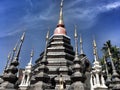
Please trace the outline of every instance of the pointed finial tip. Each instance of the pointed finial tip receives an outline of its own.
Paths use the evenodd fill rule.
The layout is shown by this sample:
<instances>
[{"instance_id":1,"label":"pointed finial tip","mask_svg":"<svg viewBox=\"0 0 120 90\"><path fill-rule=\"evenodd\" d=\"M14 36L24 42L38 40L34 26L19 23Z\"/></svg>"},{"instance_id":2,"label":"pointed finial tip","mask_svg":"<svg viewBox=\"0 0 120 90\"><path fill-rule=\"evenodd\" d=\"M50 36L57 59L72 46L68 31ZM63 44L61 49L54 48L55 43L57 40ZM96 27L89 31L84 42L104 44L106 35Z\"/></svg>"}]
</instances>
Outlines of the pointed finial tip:
<instances>
[{"instance_id":1,"label":"pointed finial tip","mask_svg":"<svg viewBox=\"0 0 120 90\"><path fill-rule=\"evenodd\" d=\"M61 0L61 7L63 7L63 4L64 0Z\"/></svg>"},{"instance_id":2,"label":"pointed finial tip","mask_svg":"<svg viewBox=\"0 0 120 90\"><path fill-rule=\"evenodd\" d=\"M34 55L34 50L32 49L31 53L31 57L35 56Z\"/></svg>"},{"instance_id":3,"label":"pointed finial tip","mask_svg":"<svg viewBox=\"0 0 120 90\"><path fill-rule=\"evenodd\" d=\"M14 47L13 51L16 51L16 47Z\"/></svg>"},{"instance_id":4,"label":"pointed finial tip","mask_svg":"<svg viewBox=\"0 0 120 90\"><path fill-rule=\"evenodd\" d=\"M96 46L96 42L97 41L93 40L93 46L96 47L97 45Z\"/></svg>"},{"instance_id":5,"label":"pointed finial tip","mask_svg":"<svg viewBox=\"0 0 120 90\"><path fill-rule=\"evenodd\" d=\"M57 27L60 26L64 27L63 14L63 0L61 0L60 9L60 14L58 23Z\"/></svg>"},{"instance_id":6,"label":"pointed finial tip","mask_svg":"<svg viewBox=\"0 0 120 90\"><path fill-rule=\"evenodd\" d=\"M25 32L23 32L21 39L21 41L24 41L25 36Z\"/></svg>"},{"instance_id":7,"label":"pointed finial tip","mask_svg":"<svg viewBox=\"0 0 120 90\"><path fill-rule=\"evenodd\" d=\"M77 38L78 34L77 36L77 25L74 25L75 29L75 36L74 34L75 38Z\"/></svg>"},{"instance_id":8,"label":"pointed finial tip","mask_svg":"<svg viewBox=\"0 0 120 90\"><path fill-rule=\"evenodd\" d=\"M51 29L48 29L46 37L47 41L49 38L50 31L49 30Z\"/></svg>"},{"instance_id":9,"label":"pointed finial tip","mask_svg":"<svg viewBox=\"0 0 120 90\"><path fill-rule=\"evenodd\" d=\"M80 42L82 45L82 35L80 33Z\"/></svg>"},{"instance_id":10,"label":"pointed finial tip","mask_svg":"<svg viewBox=\"0 0 120 90\"><path fill-rule=\"evenodd\" d=\"M95 36L93 36L93 46L96 47L97 46L96 43Z\"/></svg>"}]
</instances>

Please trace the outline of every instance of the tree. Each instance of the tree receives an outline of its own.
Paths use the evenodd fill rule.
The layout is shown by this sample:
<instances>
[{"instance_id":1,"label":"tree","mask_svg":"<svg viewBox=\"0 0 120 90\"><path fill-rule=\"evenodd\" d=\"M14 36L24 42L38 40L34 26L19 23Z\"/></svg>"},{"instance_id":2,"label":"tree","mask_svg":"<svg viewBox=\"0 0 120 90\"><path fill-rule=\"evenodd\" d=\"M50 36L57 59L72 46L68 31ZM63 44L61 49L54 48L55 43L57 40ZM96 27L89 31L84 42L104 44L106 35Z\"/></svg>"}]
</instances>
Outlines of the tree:
<instances>
[{"instance_id":1,"label":"tree","mask_svg":"<svg viewBox=\"0 0 120 90\"><path fill-rule=\"evenodd\" d=\"M106 41L107 42L103 45L102 49L101 49L104 55L101 59L101 62L103 70L105 70L104 59L103 59L104 57L107 63L109 73L113 74L112 73L112 68L111 63L108 52L108 46L110 49L111 54L112 52L112 59L116 69L119 74L120 74L120 52L119 48L116 47L118 46L114 46L112 45L110 40Z\"/></svg>"}]
</instances>

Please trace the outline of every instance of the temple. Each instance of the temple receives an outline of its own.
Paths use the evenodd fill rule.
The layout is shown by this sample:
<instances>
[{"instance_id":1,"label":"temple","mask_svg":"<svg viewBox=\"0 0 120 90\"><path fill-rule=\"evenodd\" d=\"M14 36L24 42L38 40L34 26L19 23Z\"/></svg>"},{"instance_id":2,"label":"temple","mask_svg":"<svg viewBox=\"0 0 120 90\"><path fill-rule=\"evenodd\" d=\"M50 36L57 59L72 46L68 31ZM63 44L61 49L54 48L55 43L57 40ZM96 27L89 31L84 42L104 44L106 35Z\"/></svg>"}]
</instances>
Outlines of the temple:
<instances>
[{"instance_id":1,"label":"temple","mask_svg":"<svg viewBox=\"0 0 120 90\"><path fill-rule=\"evenodd\" d=\"M30 60L26 66L24 70L22 70L21 75L17 72L21 70L18 69L19 62L19 58L22 46L24 41L25 36L24 32L20 40L15 46L15 47L12 52L8 55L8 59L2 74L0 77L0 90L120 90L120 76L116 71L114 64L112 60L112 56L109 47L108 50L109 56L112 64L113 74L114 75L109 76L109 75L106 63L104 64L106 65L107 79L104 78L101 65L100 66L99 58L97 52L97 45L95 39L93 41L93 53L94 59L93 66L90 62L84 52L83 47L83 43L82 36L79 37L77 31L77 27L75 24L74 31L74 38L75 44L74 48L71 44L71 40L69 36L67 35L67 31L65 27L63 16L63 5L64 1L62 0L61 0L60 9L60 13L58 23L56 27L52 36L49 35L49 29L45 38L46 40L45 47L44 51L40 54L40 57L36 60L34 66L32 63L34 54L34 50L31 51L30 56ZM78 47L80 47L80 51L79 53ZM80 41L77 40L80 38Z\"/></svg>"}]
</instances>

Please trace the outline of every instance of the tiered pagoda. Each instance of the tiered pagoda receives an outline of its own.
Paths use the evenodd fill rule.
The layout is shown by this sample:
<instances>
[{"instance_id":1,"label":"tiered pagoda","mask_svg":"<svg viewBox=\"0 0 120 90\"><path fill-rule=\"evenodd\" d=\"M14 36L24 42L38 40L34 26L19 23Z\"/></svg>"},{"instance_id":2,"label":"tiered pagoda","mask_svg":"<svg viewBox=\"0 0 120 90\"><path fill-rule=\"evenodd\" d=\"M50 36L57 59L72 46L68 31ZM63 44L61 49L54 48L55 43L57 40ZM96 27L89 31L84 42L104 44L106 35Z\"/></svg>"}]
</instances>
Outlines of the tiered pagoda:
<instances>
[{"instance_id":1,"label":"tiered pagoda","mask_svg":"<svg viewBox=\"0 0 120 90\"><path fill-rule=\"evenodd\" d=\"M95 60L94 65L92 70L90 62L87 58L88 57L84 54L83 47L83 43L81 35L80 38L80 42L78 42L78 39L77 26L75 26L75 34L74 32L75 43L74 48L71 44L71 40L69 36L67 34L67 30L66 30L63 18L63 0L61 0L60 9L60 14L58 23L56 27L52 36L49 36L49 29L46 38L46 42L44 51L40 54L40 57L36 60L34 65L32 64L32 60L34 52L32 50L30 61L27 65L20 78L18 76L18 70L20 52L21 50L25 35L25 33L24 32L20 40L19 45L16 45L12 52L13 53L8 56L8 60L3 73L0 77L0 90L104 90L109 90L107 89L114 90L120 90L120 78L118 74L115 69L115 67L112 61L112 57L109 48L108 49L109 54L111 61L113 70L113 74L112 77L107 78L105 83L104 79L101 66L98 60L98 59L96 43L95 40L93 44L94 46L94 54ZM78 47L80 47L80 51L79 53ZM108 77L108 72L107 75Z\"/></svg>"},{"instance_id":2,"label":"tiered pagoda","mask_svg":"<svg viewBox=\"0 0 120 90\"><path fill-rule=\"evenodd\" d=\"M74 62L73 61L75 57L75 53L71 44L70 38L67 34L65 26L63 19L63 0L61 1L60 10L60 15L58 23L56 29L54 30L54 34L49 38L47 38L46 42L47 42L45 51L41 54L39 59L36 62L35 66L33 66L34 71L33 74L31 82L33 87L38 82L33 83L34 81L38 81L36 79L36 75L39 77L37 74L40 70L39 69L41 66L41 62L45 55L46 58L45 58L48 63L47 62L46 67L50 70L48 70L47 74L50 78L51 79L47 82L48 86L45 88L51 89L60 90L61 87L61 90L70 88L71 84L75 82L72 81L71 76L73 73L74 72L73 67ZM87 63L88 62L89 62L86 57L82 52L80 56L77 52L78 63L82 63L81 59L85 59L83 61ZM82 76L80 80L82 84L85 80L85 73L83 75L83 70L81 70ZM76 79L79 77L75 77ZM78 48L77 45L76 48ZM77 33L76 31L75 34ZM79 67L78 69L80 69ZM84 78L82 78L83 76ZM81 57L82 56L84 57ZM90 63L89 64L90 66ZM44 83L44 80L43 81Z\"/></svg>"}]
</instances>

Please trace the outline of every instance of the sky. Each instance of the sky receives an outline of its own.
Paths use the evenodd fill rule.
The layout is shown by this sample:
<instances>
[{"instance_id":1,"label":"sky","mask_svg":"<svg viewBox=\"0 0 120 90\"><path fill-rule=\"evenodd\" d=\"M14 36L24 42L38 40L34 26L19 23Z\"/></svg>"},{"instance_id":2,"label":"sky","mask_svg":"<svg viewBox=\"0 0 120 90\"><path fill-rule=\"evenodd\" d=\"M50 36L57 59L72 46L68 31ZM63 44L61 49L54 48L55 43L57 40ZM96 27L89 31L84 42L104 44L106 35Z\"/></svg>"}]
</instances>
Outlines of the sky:
<instances>
[{"instance_id":1,"label":"sky","mask_svg":"<svg viewBox=\"0 0 120 90\"><path fill-rule=\"evenodd\" d=\"M20 64L19 67L25 67L29 61L30 59L30 53L33 48L34 48L34 53L33 62L38 59L41 52L44 51L45 45L45 37L48 30L48 26L50 29L50 35L52 36L58 22L59 17L60 1L61 0L0 0L0 73L2 73L5 65L7 61L7 57L9 52L12 51L16 43L20 38L23 32L26 32L26 36L24 41L19 60ZM117 46L120 47L120 0L64 0L63 16L66 30L67 31L67 35L71 38L71 43L73 47L74 45L74 25L78 25L77 26L78 35L82 34L83 42L83 46L84 52L87 56L90 61L92 62L94 57L93 56L93 47L92 43L93 37L94 36L96 40L98 48L98 53L100 58L102 56L101 49L103 45L107 40L111 40L112 44Z\"/></svg>"}]
</instances>

